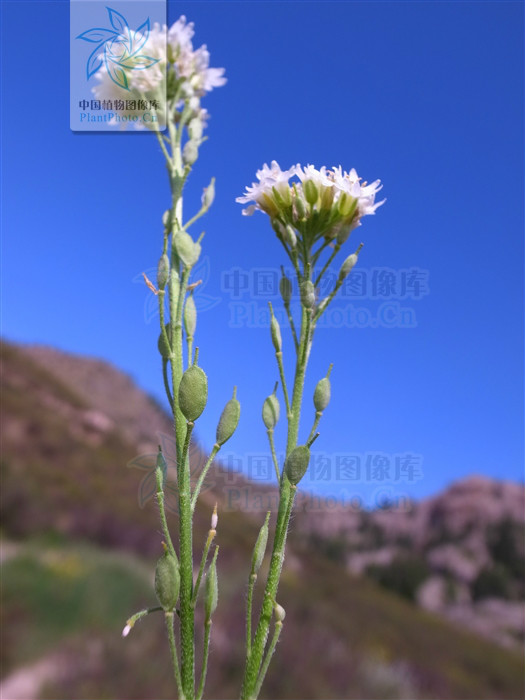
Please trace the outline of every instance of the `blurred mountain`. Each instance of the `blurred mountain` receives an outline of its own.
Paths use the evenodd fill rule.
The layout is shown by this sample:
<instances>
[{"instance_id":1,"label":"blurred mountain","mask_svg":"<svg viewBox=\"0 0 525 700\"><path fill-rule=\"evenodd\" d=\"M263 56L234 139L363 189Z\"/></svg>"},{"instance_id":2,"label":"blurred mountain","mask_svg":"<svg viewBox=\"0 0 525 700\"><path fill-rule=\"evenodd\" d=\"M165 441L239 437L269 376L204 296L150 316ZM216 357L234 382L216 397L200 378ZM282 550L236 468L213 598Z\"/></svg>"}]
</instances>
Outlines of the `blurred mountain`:
<instances>
[{"instance_id":1,"label":"blurred mountain","mask_svg":"<svg viewBox=\"0 0 525 700\"><path fill-rule=\"evenodd\" d=\"M121 627L131 613L154 602L151 582L155 559L161 553L161 535L150 487L156 446L160 440L169 458L171 423L161 408L119 370L102 361L70 355L50 348L2 345L2 642L2 698L172 698L174 690L161 620L152 615L140 623L125 641L120 638ZM289 698L515 698L523 696L523 661L517 645L523 627L517 609L523 597L522 486L472 479L457 484L436 498L399 510L364 512L300 509L294 518L279 600L287 611L283 635L262 696ZM215 501L219 503L218 531L220 603L213 626L208 697L227 698L238 696L244 646L244 605L251 550L265 512L275 501L276 489L251 483L215 464L196 512L195 550L198 561ZM250 513L232 507L232 492L250 492ZM192 472L198 474L204 457L196 444L192 450ZM500 626L472 623L491 616L507 622ZM176 532L177 516L172 512L169 523Z\"/></svg>"}]
</instances>

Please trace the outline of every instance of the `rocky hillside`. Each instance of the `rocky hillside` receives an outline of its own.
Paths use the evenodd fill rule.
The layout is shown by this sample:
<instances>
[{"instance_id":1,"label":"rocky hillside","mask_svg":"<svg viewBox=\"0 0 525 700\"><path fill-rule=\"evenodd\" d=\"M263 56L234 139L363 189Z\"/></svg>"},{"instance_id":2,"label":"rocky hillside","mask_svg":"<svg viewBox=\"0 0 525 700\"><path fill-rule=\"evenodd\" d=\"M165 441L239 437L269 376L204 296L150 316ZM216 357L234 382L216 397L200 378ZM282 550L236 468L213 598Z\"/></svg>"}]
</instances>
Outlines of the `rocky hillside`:
<instances>
[{"instance_id":1,"label":"rocky hillside","mask_svg":"<svg viewBox=\"0 0 525 700\"><path fill-rule=\"evenodd\" d=\"M160 408L119 371L105 363L43 348L26 348L2 344L2 545L3 567L2 606L2 696L6 698L172 698L173 687L161 621L147 618L124 643L119 636L122 624L132 611L152 604L151 574L161 541L155 507L144 486L159 434L170 434L170 422ZM288 610L279 650L266 687L266 697L298 698L514 698L523 696L523 661L518 651L498 645L408 601L402 584L392 585L380 566L415 557L438 561L431 575L422 578L415 597L427 606L424 590L433 579L450 581L454 558L444 546L459 546L456 539L461 508L456 500L456 511L420 503L411 513L300 513L296 515L279 601ZM220 603L213 631L209 698L237 697L243 656L244 602L250 554L262 517L226 508L225 492L237 478L216 466L196 517L195 547L197 556L204 541L213 502L219 500ZM505 599L480 597L478 601L519 599L521 592L508 562L520 561L514 550L506 551L511 514L493 518L494 538L478 570L458 590L458 605L484 569L497 561L506 571ZM472 526L464 525L460 546L478 561ZM402 523L425 521L428 537L418 539L422 526L405 527ZM191 468L197 472L203 456L194 445ZM388 549L395 551L391 559L366 558ZM142 483L143 509L136 501ZM170 514L171 526L176 530L176 515ZM405 572L395 580L413 580ZM437 533L449 526L447 538ZM257 489L243 481L238 487Z\"/></svg>"}]
</instances>

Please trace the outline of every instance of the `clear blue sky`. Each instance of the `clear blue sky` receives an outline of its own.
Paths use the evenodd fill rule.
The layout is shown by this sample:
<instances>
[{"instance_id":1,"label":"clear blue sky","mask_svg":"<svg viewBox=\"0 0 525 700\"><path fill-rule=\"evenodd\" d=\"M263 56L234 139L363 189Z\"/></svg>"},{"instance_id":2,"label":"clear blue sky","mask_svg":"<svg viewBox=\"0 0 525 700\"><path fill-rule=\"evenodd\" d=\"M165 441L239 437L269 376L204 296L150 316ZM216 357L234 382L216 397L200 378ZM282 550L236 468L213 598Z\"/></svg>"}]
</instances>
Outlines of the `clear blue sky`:
<instances>
[{"instance_id":1,"label":"clear blue sky","mask_svg":"<svg viewBox=\"0 0 525 700\"><path fill-rule=\"evenodd\" d=\"M204 101L212 115L206 141L189 185L185 211L190 212L213 174L217 179L217 201L205 221L204 255L209 259L209 274L201 292L219 303L199 315L198 334L202 365L209 375L210 401L196 433L208 449L213 443L216 421L234 383L239 386L243 420L227 451L242 455L268 452L259 407L278 376L266 327L234 327L231 294L220 287L223 274L236 266L244 271L278 267L284 256L264 215L245 218L235 200L263 162L275 159L285 168L296 162L355 167L366 180L382 178L387 203L350 238L351 251L361 239L366 244L358 263L371 280L372 268L391 268L399 282L403 269L417 268L428 276L428 294L418 299L392 300L412 310L415 327L322 328L318 331L308 377L303 435L310 429L312 387L333 361L333 398L323 420L316 448L331 455L412 453L423 457L421 481L393 484L397 492L422 497L471 472L509 479L522 479L523 438L523 2L327 2L182 2L169 4L170 23L183 13L196 23L195 44L207 43L214 66L225 66L229 84L215 91ZM71 351L105 358L132 375L143 388L161 398L156 319L145 316L146 290L135 277L156 265L161 237L160 219L169 196L162 157L151 134L73 134L69 129L69 3L4 1L2 5L3 96L2 154L3 336L16 341L46 343ZM324 494L355 491L372 503L378 483L356 484L317 482ZM376 314L380 303L370 298L349 301ZM264 309L265 298L245 299Z\"/></svg>"}]
</instances>

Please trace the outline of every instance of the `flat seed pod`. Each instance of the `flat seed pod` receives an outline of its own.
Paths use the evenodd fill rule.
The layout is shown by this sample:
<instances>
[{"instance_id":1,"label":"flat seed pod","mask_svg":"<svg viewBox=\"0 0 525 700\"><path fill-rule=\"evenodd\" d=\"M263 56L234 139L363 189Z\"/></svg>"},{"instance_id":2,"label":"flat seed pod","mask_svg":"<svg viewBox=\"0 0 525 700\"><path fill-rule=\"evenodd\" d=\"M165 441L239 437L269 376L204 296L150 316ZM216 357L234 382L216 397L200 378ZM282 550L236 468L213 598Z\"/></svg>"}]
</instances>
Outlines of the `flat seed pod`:
<instances>
[{"instance_id":1,"label":"flat seed pod","mask_svg":"<svg viewBox=\"0 0 525 700\"><path fill-rule=\"evenodd\" d=\"M214 557L211 563L206 579L205 604L205 616L206 620L210 620L217 607L218 599L218 585L216 563L216 558Z\"/></svg>"},{"instance_id":2,"label":"flat seed pod","mask_svg":"<svg viewBox=\"0 0 525 700\"><path fill-rule=\"evenodd\" d=\"M155 592L159 603L165 611L169 612L174 610L179 596L180 582L180 578L178 562L174 556L167 551L158 560L155 573Z\"/></svg>"},{"instance_id":3,"label":"flat seed pod","mask_svg":"<svg viewBox=\"0 0 525 700\"><path fill-rule=\"evenodd\" d=\"M315 389L314 394L314 404L316 411L323 412L329 404L331 396L331 386L330 381L328 377L325 377L319 381Z\"/></svg>"},{"instance_id":4,"label":"flat seed pod","mask_svg":"<svg viewBox=\"0 0 525 700\"><path fill-rule=\"evenodd\" d=\"M238 425L240 416L240 403L235 396L228 401L222 412L217 428L216 435L216 443L221 446L232 437Z\"/></svg>"},{"instance_id":5,"label":"flat seed pod","mask_svg":"<svg viewBox=\"0 0 525 700\"><path fill-rule=\"evenodd\" d=\"M301 301L304 307L308 309L312 308L315 303L315 289L313 284L309 279L301 285Z\"/></svg>"},{"instance_id":6,"label":"flat seed pod","mask_svg":"<svg viewBox=\"0 0 525 700\"><path fill-rule=\"evenodd\" d=\"M194 265L199 258L201 250L200 244L194 242L191 236L186 231L180 231L173 237L173 242L178 256L186 267L190 267Z\"/></svg>"},{"instance_id":7,"label":"flat seed pod","mask_svg":"<svg viewBox=\"0 0 525 700\"><path fill-rule=\"evenodd\" d=\"M282 347L282 340L280 327L278 321L272 313L271 324L271 333L272 341L275 351L277 352L281 351Z\"/></svg>"},{"instance_id":8,"label":"flat seed pod","mask_svg":"<svg viewBox=\"0 0 525 700\"><path fill-rule=\"evenodd\" d=\"M269 511L266 516L265 521L259 532L254 548L252 556L252 561L251 574L257 574L263 561L266 550L269 531L268 525L269 521L270 513Z\"/></svg>"},{"instance_id":9,"label":"flat seed pod","mask_svg":"<svg viewBox=\"0 0 525 700\"><path fill-rule=\"evenodd\" d=\"M160 333L158 341L158 348L160 353L162 357L166 359L170 359L172 354L171 348L165 337L163 333ZM170 335L170 325L168 322L165 326L167 338L169 339Z\"/></svg>"},{"instance_id":10,"label":"flat seed pod","mask_svg":"<svg viewBox=\"0 0 525 700\"><path fill-rule=\"evenodd\" d=\"M158 264L157 273L157 280L158 288L162 290L166 287L169 275L169 261L168 256L164 253L159 260Z\"/></svg>"},{"instance_id":11,"label":"flat seed pod","mask_svg":"<svg viewBox=\"0 0 525 700\"><path fill-rule=\"evenodd\" d=\"M195 365L191 365L184 373L180 381L178 394L179 402L179 406L186 420L193 422L201 415L206 405L208 392L207 377L203 370Z\"/></svg>"},{"instance_id":12,"label":"flat seed pod","mask_svg":"<svg viewBox=\"0 0 525 700\"><path fill-rule=\"evenodd\" d=\"M301 445L293 449L286 459L284 467L285 474L292 485L297 485L303 477L308 467L310 459L310 449L305 445Z\"/></svg>"},{"instance_id":13,"label":"flat seed pod","mask_svg":"<svg viewBox=\"0 0 525 700\"><path fill-rule=\"evenodd\" d=\"M272 394L264 400L262 412L262 416L265 427L269 430L273 429L279 420L280 412L280 406L276 394Z\"/></svg>"},{"instance_id":14,"label":"flat seed pod","mask_svg":"<svg viewBox=\"0 0 525 700\"><path fill-rule=\"evenodd\" d=\"M189 295L186 301L184 308L184 324L186 335L192 338L195 334L197 319L197 315L195 303L193 295Z\"/></svg>"}]
</instances>

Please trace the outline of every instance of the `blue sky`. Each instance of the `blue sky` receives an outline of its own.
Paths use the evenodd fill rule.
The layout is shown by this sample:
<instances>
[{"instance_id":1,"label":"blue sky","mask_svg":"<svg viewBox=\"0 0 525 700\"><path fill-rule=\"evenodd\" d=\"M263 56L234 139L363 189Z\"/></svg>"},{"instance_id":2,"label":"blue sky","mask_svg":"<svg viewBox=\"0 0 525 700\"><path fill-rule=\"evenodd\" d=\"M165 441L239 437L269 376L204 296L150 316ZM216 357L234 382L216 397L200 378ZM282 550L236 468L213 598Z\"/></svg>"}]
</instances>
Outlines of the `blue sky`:
<instances>
[{"instance_id":1,"label":"blue sky","mask_svg":"<svg viewBox=\"0 0 525 700\"><path fill-rule=\"evenodd\" d=\"M354 455L387 457L409 453L421 460L422 479L390 484L391 494L423 497L470 473L509 479L523 479L523 2L223 2L169 3L169 23L183 13L196 24L195 44L207 43L214 66L225 66L229 83L204 100L212 116L206 141L188 186L185 209L192 212L212 174L217 178L217 201L201 225L206 231L200 305L217 302L198 316L200 362L209 375L210 400L196 431L205 448L213 444L216 421L235 383L242 403L242 422L225 451L245 458L268 452L259 408L278 377L267 328L245 320L266 306L267 297L253 293L258 273L279 268L284 255L264 215L245 218L235 200L263 163L275 159L285 168L296 162L355 167L366 180L382 179L387 203L350 237L348 253L362 240L366 244L358 262L370 286L374 272L389 268L400 285L406 270L418 270L429 292L416 298L387 297L395 309L407 307L410 326L325 327L318 330L308 375L302 436L310 432L313 387L333 361L333 398L323 420L316 448L330 457L333 478L305 484L328 495L357 493L372 504L383 484L374 479L356 484L335 478L335 456ZM2 153L3 337L18 341L51 344L65 350L105 358L132 375L141 386L161 399L163 391L156 352L157 320L148 313L146 288L136 281L141 272L155 267L161 243L161 217L169 198L164 163L153 136L140 134L73 134L69 129L69 3L4 1L2 5L3 94ZM368 309L369 318L376 318L382 301L366 297L340 299L338 309ZM235 267L251 286L240 300L232 299L227 283ZM288 369L291 365L290 340L286 332ZM276 437L283 446L283 424Z\"/></svg>"}]
</instances>

